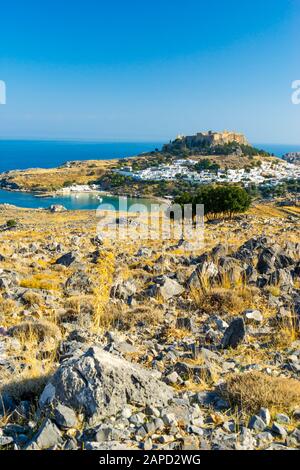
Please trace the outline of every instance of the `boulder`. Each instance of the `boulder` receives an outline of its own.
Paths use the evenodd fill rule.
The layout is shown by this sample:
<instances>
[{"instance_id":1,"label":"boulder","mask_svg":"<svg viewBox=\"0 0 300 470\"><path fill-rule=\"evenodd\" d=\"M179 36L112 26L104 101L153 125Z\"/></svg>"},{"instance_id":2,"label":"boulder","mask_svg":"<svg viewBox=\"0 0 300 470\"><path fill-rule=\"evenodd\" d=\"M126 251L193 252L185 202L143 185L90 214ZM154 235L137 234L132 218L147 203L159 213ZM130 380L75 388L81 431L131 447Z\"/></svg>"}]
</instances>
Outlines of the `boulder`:
<instances>
[{"instance_id":1,"label":"boulder","mask_svg":"<svg viewBox=\"0 0 300 470\"><path fill-rule=\"evenodd\" d=\"M18 286L20 281L19 276L16 272L4 269L0 269L0 290L9 291L10 288L16 287Z\"/></svg>"},{"instance_id":2,"label":"boulder","mask_svg":"<svg viewBox=\"0 0 300 470\"><path fill-rule=\"evenodd\" d=\"M199 264L195 270L191 275L187 282L187 287L191 289L194 288L199 288L201 289L206 287L207 281L212 284L214 279L215 279L219 272L218 268L215 263L204 260L204 261Z\"/></svg>"},{"instance_id":3,"label":"boulder","mask_svg":"<svg viewBox=\"0 0 300 470\"><path fill-rule=\"evenodd\" d=\"M151 297L161 297L165 300L168 300L175 296L181 295L185 291L184 287L175 280L170 278L166 276L161 276L160 278L156 278L156 284L149 287L145 293Z\"/></svg>"},{"instance_id":4,"label":"boulder","mask_svg":"<svg viewBox=\"0 0 300 470\"><path fill-rule=\"evenodd\" d=\"M55 408L54 413L54 419L57 425L62 429L76 428L78 421L75 413L74 410L59 403Z\"/></svg>"},{"instance_id":5,"label":"boulder","mask_svg":"<svg viewBox=\"0 0 300 470\"><path fill-rule=\"evenodd\" d=\"M69 295L75 295L79 293L82 293L87 294L92 293L95 287L94 284L90 278L83 270L79 270L71 275L67 280L64 287L65 293Z\"/></svg>"},{"instance_id":6,"label":"boulder","mask_svg":"<svg viewBox=\"0 0 300 470\"><path fill-rule=\"evenodd\" d=\"M229 347L235 348L244 340L246 333L245 325L244 321L242 317L238 317L231 322L229 326L225 331L222 341L222 344L223 348L231 348Z\"/></svg>"},{"instance_id":7,"label":"boulder","mask_svg":"<svg viewBox=\"0 0 300 470\"><path fill-rule=\"evenodd\" d=\"M54 447L62 443L62 435L60 431L54 423L50 419L46 419L38 431L33 437L29 444L27 445L26 450L38 450L49 449Z\"/></svg>"},{"instance_id":8,"label":"boulder","mask_svg":"<svg viewBox=\"0 0 300 470\"><path fill-rule=\"evenodd\" d=\"M228 257L222 257L219 259L218 268L218 273L219 281L226 280L224 281L229 280L231 284L232 283L235 284L236 283L243 277L245 270L239 263L235 258L227 256Z\"/></svg>"},{"instance_id":9,"label":"boulder","mask_svg":"<svg viewBox=\"0 0 300 470\"><path fill-rule=\"evenodd\" d=\"M91 239L91 243L95 246L97 247L101 247L104 243L103 238L100 234L97 234L96 236Z\"/></svg>"},{"instance_id":10,"label":"boulder","mask_svg":"<svg viewBox=\"0 0 300 470\"><path fill-rule=\"evenodd\" d=\"M280 247L272 246L274 247L268 247L262 250L258 258L257 269L260 274L268 274L278 269L283 269L293 265L294 261L281 250L280 251Z\"/></svg>"},{"instance_id":11,"label":"boulder","mask_svg":"<svg viewBox=\"0 0 300 470\"><path fill-rule=\"evenodd\" d=\"M252 309L248 309L243 312L243 314L247 320L259 323L263 322L263 316L259 310Z\"/></svg>"},{"instance_id":12,"label":"boulder","mask_svg":"<svg viewBox=\"0 0 300 470\"><path fill-rule=\"evenodd\" d=\"M60 257L56 260L55 264L62 265L66 267L68 267L72 264L77 260L78 256L77 252L72 251L70 252L65 254Z\"/></svg>"},{"instance_id":13,"label":"boulder","mask_svg":"<svg viewBox=\"0 0 300 470\"><path fill-rule=\"evenodd\" d=\"M52 213L55 213L64 212L68 210L62 205L58 205L58 204L56 205L49 205L51 206L47 209Z\"/></svg>"},{"instance_id":14,"label":"boulder","mask_svg":"<svg viewBox=\"0 0 300 470\"><path fill-rule=\"evenodd\" d=\"M112 298L118 298L126 301L130 297L134 295L136 293L137 289L135 284L133 280L125 280L127 281L117 283L117 284L112 287L111 292L110 294Z\"/></svg>"},{"instance_id":15,"label":"boulder","mask_svg":"<svg viewBox=\"0 0 300 470\"><path fill-rule=\"evenodd\" d=\"M220 243L214 247L211 251L211 256L214 260L219 258L222 257L226 256L226 255L228 251L228 246Z\"/></svg>"},{"instance_id":16,"label":"boulder","mask_svg":"<svg viewBox=\"0 0 300 470\"><path fill-rule=\"evenodd\" d=\"M194 329L194 323L192 318L188 317L178 317L176 321L176 328L180 329L184 329L189 331L193 331Z\"/></svg>"},{"instance_id":17,"label":"boulder","mask_svg":"<svg viewBox=\"0 0 300 470\"><path fill-rule=\"evenodd\" d=\"M44 390L40 398L40 406L44 408L47 404L58 402L72 409L76 412L83 412L92 424L98 422L105 417L114 416L129 404L144 406L165 406L172 397L174 393L171 388L157 379L154 371L149 371L127 361L122 358L109 353L97 347L92 347L80 356L76 356L62 364Z\"/></svg>"},{"instance_id":18,"label":"boulder","mask_svg":"<svg viewBox=\"0 0 300 470\"><path fill-rule=\"evenodd\" d=\"M249 428L254 431L257 432L259 432L264 431L266 427L266 423L265 422L260 416L255 415L251 417L249 424Z\"/></svg>"},{"instance_id":19,"label":"boulder","mask_svg":"<svg viewBox=\"0 0 300 470\"><path fill-rule=\"evenodd\" d=\"M293 280L292 275L288 270L284 269L277 269L276 271L272 272L269 276L268 280L268 284L271 285L285 287L289 287L293 286Z\"/></svg>"},{"instance_id":20,"label":"boulder","mask_svg":"<svg viewBox=\"0 0 300 470\"><path fill-rule=\"evenodd\" d=\"M258 414L259 417L265 422L266 426L269 426L271 419L271 417L270 412L268 408L261 408Z\"/></svg>"},{"instance_id":21,"label":"boulder","mask_svg":"<svg viewBox=\"0 0 300 470\"><path fill-rule=\"evenodd\" d=\"M287 436L287 432L285 428L283 426L276 422L274 422L271 429L272 433L278 436L282 439L285 439Z\"/></svg>"}]
</instances>

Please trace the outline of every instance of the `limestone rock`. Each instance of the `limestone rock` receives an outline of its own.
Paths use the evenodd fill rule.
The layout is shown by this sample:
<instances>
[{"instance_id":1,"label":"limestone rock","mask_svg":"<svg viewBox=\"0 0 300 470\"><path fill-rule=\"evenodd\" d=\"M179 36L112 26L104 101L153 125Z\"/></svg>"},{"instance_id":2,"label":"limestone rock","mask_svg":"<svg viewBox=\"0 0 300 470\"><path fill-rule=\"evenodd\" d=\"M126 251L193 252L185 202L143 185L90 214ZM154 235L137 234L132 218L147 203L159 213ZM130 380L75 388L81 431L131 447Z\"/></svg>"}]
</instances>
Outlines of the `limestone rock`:
<instances>
[{"instance_id":1,"label":"limestone rock","mask_svg":"<svg viewBox=\"0 0 300 470\"><path fill-rule=\"evenodd\" d=\"M56 205L55 204L51 205L48 209L48 210L53 213L64 212L68 210L62 205L58 205L58 204Z\"/></svg>"},{"instance_id":2,"label":"limestone rock","mask_svg":"<svg viewBox=\"0 0 300 470\"><path fill-rule=\"evenodd\" d=\"M62 441L62 435L57 427L50 419L46 419L37 433L33 438L26 448L26 450L33 450L38 449L42 450L51 448L61 443Z\"/></svg>"},{"instance_id":3,"label":"limestone rock","mask_svg":"<svg viewBox=\"0 0 300 470\"><path fill-rule=\"evenodd\" d=\"M78 257L78 255L77 253L72 251L63 255L57 259L55 264L62 265L66 267L68 267L76 261Z\"/></svg>"},{"instance_id":4,"label":"limestone rock","mask_svg":"<svg viewBox=\"0 0 300 470\"><path fill-rule=\"evenodd\" d=\"M105 417L114 415L122 410L127 404L134 404L142 406L165 406L173 396L173 390L155 377L155 373L151 372L96 347L92 347L82 355L71 359L63 363L54 375L51 381L46 387L40 399L41 406L55 400L72 409L76 412L83 412L92 423Z\"/></svg>"},{"instance_id":5,"label":"limestone rock","mask_svg":"<svg viewBox=\"0 0 300 470\"><path fill-rule=\"evenodd\" d=\"M244 322L243 318L239 317L231 321L229 326L226 330L223 337L222 342L223 349L224 348L228 348L230 347L235 348L244 340L246 333L245 325Z\"/></svg>"}]
</instances>

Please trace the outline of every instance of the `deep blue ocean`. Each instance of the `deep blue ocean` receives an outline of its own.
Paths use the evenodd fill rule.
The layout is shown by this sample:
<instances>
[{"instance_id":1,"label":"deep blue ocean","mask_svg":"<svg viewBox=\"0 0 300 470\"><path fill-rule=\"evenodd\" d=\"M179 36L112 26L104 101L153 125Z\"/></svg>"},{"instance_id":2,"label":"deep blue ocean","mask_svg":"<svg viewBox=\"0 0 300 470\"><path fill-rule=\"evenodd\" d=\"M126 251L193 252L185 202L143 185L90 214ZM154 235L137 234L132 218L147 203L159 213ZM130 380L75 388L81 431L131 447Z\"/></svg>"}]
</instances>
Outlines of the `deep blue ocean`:
<instances>
[{"instance_id":1,"label":"deep blue ocean","mask_svg":"<svg viewBox=\"0 0 300 470\"><path fill-rule=\"evenodd\" d=\"M294 152L300 152L300 144L296 145L284 144L254 144L253 143L254 147L265 150L272 154L273 154L278 157L281 157L287 153Z\"/></svg>"},{"instance_id":2,"label":"deep blue ocean","mask_svg":"<svg viewBox=\"0 0 300 470\"><path fill-rule=\"evenodd\" d=\"M103 159L123 158L136 155L145 152L161 148L164 142L99 142L77 141L17 140L0 140L0 173L14 169L23 169L39 167L44 168L49 168L61 165L67 161L78 160ZM43 207L47 207L53 203L62 204L69 209L96 209L100 203L93 195L87 194L74 196L68 196L42 199L34 197L34 195L0 190L0 204L5 203L13 204L22 207L28 207L32 208ZM275 155L280 157L287 152L300 151L300 145L268 144L253 144L258 148L266 150ZM105 197L103 202L112 204L117 207L118 199ZM129 204L137 203L137 200L130 200Z\"/></svg>"},{"instance_id":3,"label":"deep blue ocean","mask_svg":"<svg viewBox=\"0 0 300 470\"><path fill-rule=\"evenodd\" d=\"M140 153L155 150L155 148L161 148L162 142L158 143L148 142L104 142L70 141L26 140L0 140L0 173L6 171L14 169L24 169L37 167L46 168L56 167L68 161L77 160L104 159L123 158L136 155Z\"/></svg>"}]
</instances>

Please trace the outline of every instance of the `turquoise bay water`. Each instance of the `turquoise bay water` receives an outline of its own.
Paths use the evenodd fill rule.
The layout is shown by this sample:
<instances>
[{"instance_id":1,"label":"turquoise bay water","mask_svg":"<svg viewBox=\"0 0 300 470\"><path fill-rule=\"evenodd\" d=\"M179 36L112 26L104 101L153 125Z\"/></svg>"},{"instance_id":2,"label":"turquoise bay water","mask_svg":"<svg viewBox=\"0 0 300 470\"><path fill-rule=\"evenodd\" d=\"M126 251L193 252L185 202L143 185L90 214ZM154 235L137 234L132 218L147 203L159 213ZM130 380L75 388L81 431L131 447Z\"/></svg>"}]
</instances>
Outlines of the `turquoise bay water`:
<instances>
[{"instance_id":1,"label":"turquoise bay water","mask_svg":"<svg viewBox=\"0 0 300 470\"><path fill-rule=\"evenodd\" d=\"M47 208L53 204L60 204L69 210L96 210L100 204L110 204L112 206L117 210L119 207L119 198L112 196L100 196L104 199L101 203L95 194L91 193L81 193L69 195L40 198L36 197L34 193L12 192L10 191L0 190L0 204L6 203L25 208ZM128 212L135 210L133 205L140 204L150 207L151 202L148 200L140 198L128 198L127 201Z\"/></svg>"},{"instance_id":2,"label":"turquoise bay water","mask_svg":"<svg viewBox=\"0 0 300 470\"><path fill-rule=\"evenodd\" d=\"M67 161L78 160L123 158L154 150L161 147L164 142L98 142L76 141L0 140L0 173L14 169L24 169L37 167L48 168L55 167L61 165ZM17 192L11 192L0 190L0 204L7 203L21 207L34 208L44 208L48 207L52 204L63 204L68 210L81 209L96 209L99 205L99 201L94 194L84 194L49 197L45 198L37 198L34 194ZM256 147L264 149L280 157L287 152L300 151L300 145L268 144L254 144ZM103 203L111 204L118 209L119 198L104 196ZM149 201L138 199L128 199L128 206L137 203L142 203L149 204Z\"/></svg>"}]
</instances>

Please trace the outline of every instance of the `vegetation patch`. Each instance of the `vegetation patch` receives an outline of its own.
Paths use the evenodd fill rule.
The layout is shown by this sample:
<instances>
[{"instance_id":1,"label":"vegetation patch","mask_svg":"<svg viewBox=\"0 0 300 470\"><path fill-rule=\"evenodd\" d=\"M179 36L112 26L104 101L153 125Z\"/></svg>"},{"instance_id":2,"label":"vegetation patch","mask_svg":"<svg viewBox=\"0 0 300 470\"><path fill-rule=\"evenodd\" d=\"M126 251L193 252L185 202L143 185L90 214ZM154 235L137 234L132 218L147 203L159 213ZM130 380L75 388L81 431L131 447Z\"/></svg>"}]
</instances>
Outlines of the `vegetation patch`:
<instances>
[{"instance_id":1,"label":"vegetation patch","mask_svg":"<svg viewBox=\"0 0 300 470\"><path fill-rule=\"evenodd\" d=\"M243 410L250 413L257 413L261 407L268 408L272 410L277 410L290 412L300 405L300 381L291 378L275 377L259 372L251 372L242 374L235 374L223 385L219 387L219 391L223 398L227 400L233 408L237 406Z\"/></svg>"}]
</instances>

